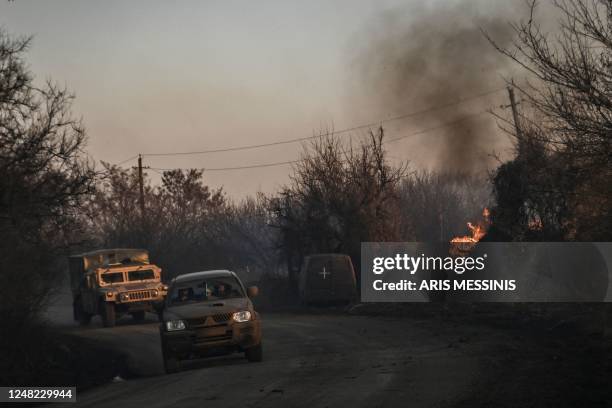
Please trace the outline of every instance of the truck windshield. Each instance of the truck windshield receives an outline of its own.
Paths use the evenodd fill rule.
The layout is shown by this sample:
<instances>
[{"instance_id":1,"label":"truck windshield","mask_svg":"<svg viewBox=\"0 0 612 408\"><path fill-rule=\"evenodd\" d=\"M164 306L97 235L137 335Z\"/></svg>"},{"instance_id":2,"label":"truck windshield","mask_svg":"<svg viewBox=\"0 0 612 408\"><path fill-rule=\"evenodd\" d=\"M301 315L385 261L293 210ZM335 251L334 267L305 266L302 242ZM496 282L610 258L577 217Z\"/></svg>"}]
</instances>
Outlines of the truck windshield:
<instances>
[{"instance_id":1,"label":"truck windshield","mask_svg":"<svg viewBox=\"0 0 612 408\"><path fill-rule=\"evenodd\" d=\"M107 272L102 274L101 275L101 279L103 283L109 284L122 282L124 281L123 274L122 272Z\"/></svg>"},{"instance_id":2,"label":"truck windshield","mask_svg":"<svg viewBox=\"0 0 612 408\"><path fill-rule=\"evenodd\" d=\"M169 298L171 305L179 305L189 303L220 300L232 298L236 298L245 297L242 288L238 281L232 277L216 277L203 280L196 280L176 283L171 291Z\"/></svg>"},{"instance_id":3,"label":"truck windshield","mask_svg":"<svg viewBox=\"0 0 612 408\"><path fill-rule=\"evenodd\" d=\"M135 281L146 280L155 279L155 275L153 270L149 269L144 269L146 270L141 270L129 271L128 274L128 281Z\"/></svg>"}]
</instances>

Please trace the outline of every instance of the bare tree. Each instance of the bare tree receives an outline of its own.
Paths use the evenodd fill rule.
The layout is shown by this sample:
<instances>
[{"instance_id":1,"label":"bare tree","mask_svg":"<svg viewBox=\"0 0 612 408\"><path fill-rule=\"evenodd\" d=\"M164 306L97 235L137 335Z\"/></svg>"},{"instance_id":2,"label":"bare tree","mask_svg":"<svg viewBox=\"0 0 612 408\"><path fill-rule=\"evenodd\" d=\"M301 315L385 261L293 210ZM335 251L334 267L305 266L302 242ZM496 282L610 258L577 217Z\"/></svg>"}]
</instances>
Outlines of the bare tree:
<instances>
[{"instance_id":1,"label":"bare tree","mask_svg":"<svg viewBox=\"0 0 612 408\"><path fill-rule=\"evenodd\" d=\"M312 252L339 252L349 254L358 268L360 263L360 243L364 241L386 241L399 239L398 208L398 185L406 171L406 167L394 168L387 163L383 144L384 131L381 127L376 134L371 132L368 139L357 147L343 143L331 133L314 141L306 148L301 161L296 166L290 182L269 204L275 217L274 224L281 232L281 245L287 260L292 286L296 285L296 276L303 257Z\"/></svg>"},{"instance_id":2,"label":"bare tree","mask_svg":"<svg viewBox=\"0 0 612 408\"><path fill-rule=\"evenodd\" d=\"M24 332L33 327L54 286L62 282L64 256L82 235L78 217L85 200L93 191L95 173L82 149L86 140L85 131L80 122L71 116L70 109L73 98L71 94L49 82L40 88L34 85L33 76L27 69L24 57L30 42L28 38L13 39L0 29L0 274L3 283L0 287L1 343L8 367L1 367L0 372L20 372L37 370L33 362L27 360L32 346Z\"/></svg>"},{"instance_id":3,"label":"bare tree","mask_svg":"<svg viewBox=\"0 0 612 408\"><path fill-rule=\"evenodd\" d=\"M532 80L520 89L524 102L524 113L521 119L522 134L517 135L517 159L499 168L495 183L499 204L494 214L498 227L514 230L510 234L536 239L540 230L545 238L592 240L609 240L612 233L611 201L612 197L612 59L612 3L608 0L558 0L553 3L561 14L558 30L554 36L544 32L537 20L537 1L530 2L529 19L513 25L516 35L514 46L508 49L497 46L498 50L516 62L531 74ZM509 224L521 222L520 232Z\"/></svg>"}]
</instances>

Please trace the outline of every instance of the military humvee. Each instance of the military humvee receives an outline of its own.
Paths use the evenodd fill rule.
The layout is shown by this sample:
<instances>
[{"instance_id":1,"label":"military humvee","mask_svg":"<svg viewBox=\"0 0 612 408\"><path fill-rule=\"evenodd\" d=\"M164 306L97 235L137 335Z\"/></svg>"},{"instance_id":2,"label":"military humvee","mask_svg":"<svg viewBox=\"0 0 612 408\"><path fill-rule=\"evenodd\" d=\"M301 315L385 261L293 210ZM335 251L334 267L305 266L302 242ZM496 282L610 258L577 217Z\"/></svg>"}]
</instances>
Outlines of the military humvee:
<instances>
[{"instance_id":1,"label":"military humvee","mask_svg":"<svg viewBox=\"0 0 612 408\"><path fill-rule=\"evenodd\" d=\"M305 258L300 271L299 280L299 293L301 302L305 304L318 303L338 303L342 302L347 303L356 300L357 296L356 280L353 265L349 256L340 254L314 254Z\"/></svg>"},{"instance_id":2,"label":"military humvee","mask_svg":"<svg viewBox=\"0 0 612 408\"><path fill-rule=\"evenodd\" d=\"M138 249L104 249L69 257L69 268L73 301L74 319L82 325L87 325L93 316L99 314L102 318L105 327L111 327L115 325L116 319L127 312L137 321L143 320L147 311L161 313L167 290L167 286L161 282L161 269L155 265L150 263L147 250Z\"/></svg>"}]
</instances>

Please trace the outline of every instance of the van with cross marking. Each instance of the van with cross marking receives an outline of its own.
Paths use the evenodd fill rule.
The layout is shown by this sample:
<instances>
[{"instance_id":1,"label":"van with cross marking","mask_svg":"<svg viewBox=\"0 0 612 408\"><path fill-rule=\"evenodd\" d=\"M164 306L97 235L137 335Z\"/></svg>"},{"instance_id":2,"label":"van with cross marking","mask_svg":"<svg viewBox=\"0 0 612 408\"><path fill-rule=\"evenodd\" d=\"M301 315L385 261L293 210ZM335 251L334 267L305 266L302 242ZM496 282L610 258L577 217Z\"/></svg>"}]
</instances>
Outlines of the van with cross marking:
<instances>
[{"instance_id":1,"label":"van with cross marking","mask_svg":"<svg viewBox=\"0 0 612 408\"><path fill-rule=\"evenodd\" d=\"M300 299L303 304L318 304L349 303L356 300L357 296L356 277L351 259L348 255L340 254L313 254L305 258L300 270L299 281L299 291Z\"/></svg>"}]
</instances>

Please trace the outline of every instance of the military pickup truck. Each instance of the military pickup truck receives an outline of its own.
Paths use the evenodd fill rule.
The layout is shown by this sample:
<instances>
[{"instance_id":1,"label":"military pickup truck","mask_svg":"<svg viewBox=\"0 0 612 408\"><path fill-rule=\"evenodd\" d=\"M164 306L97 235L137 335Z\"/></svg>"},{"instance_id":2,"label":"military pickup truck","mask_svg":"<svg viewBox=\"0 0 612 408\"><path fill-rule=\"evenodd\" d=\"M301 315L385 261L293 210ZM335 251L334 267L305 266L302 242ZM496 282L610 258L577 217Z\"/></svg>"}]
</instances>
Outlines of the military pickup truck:
<instances>
[{"instance_id":1,"label":"military pickup truck","mask_svg":"<svg viewBox=\"0 0 612 408\"><path fill-rule=\"evenodd\" d=\"M121 315L129 313L137 321L144 320L146 311L161 313L168 287L161 282L161 268L149 262L149 256L147 250L137 249L103 249L69 257L69 267L73 305L74 319L82 325L87 325L93 316L100 315L105 327L112 327Z\"/></svg>"},{"instance_id":2,"label":"military pickup truck","mask_svg":"<svg viewBox=\"0 0 612 408\"><path fill-rule=\"evenodd\" d=\"M258 294L258 287L245 288L238 276L233 272L225 270L212 270L178 275L170 284L169 294L166 300L160 331L164 366L167 373L172 373L181 370L183 361L191 358L206 357L242 351L249 362L261 362L263 357L262 346L261 317L254 309L251 299Z\"/></svg>"}]
</instances>

